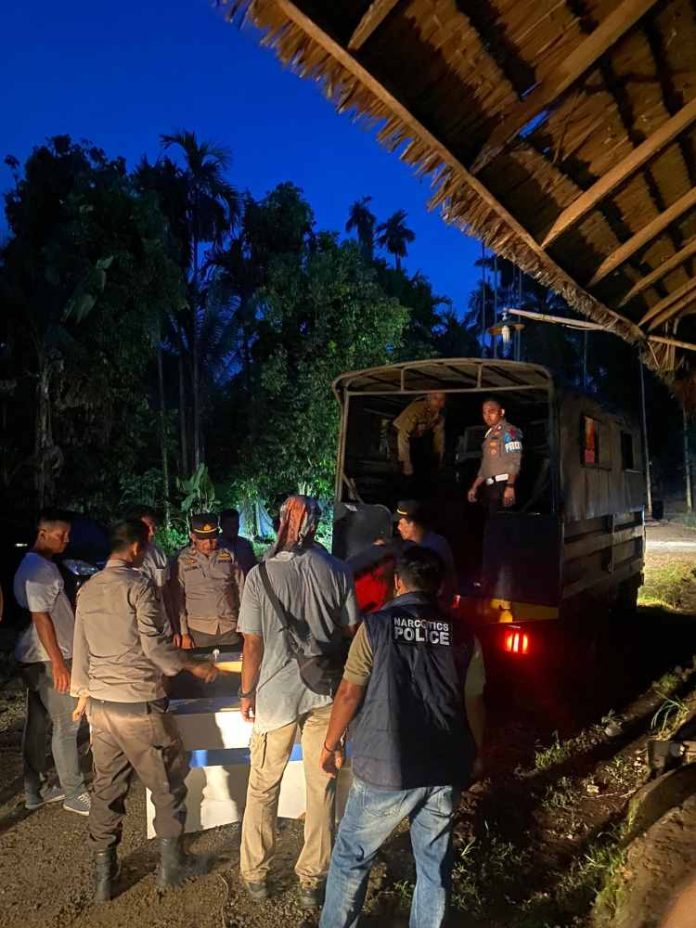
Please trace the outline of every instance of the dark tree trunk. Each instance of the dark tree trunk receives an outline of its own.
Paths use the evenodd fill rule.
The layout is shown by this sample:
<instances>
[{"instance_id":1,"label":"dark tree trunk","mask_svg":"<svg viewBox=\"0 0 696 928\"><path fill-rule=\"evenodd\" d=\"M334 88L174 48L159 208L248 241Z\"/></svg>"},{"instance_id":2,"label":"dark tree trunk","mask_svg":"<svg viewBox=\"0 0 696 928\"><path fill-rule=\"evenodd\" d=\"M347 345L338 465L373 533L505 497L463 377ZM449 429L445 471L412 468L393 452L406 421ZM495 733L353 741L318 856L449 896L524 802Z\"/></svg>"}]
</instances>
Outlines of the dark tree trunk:
<instances>
[{"instance_id":1,"label":"dark tree trunk","mask_svg":"<svg viewBox=\"0 0 696 928\"><path fill-rule=\"evenodd\" d=\"M168 529L171 524L170 491L169 466L167 448L166 409L163 361L163 354L160 340L157 350L158 388L159 394L160 418L160 437L162 468L163 492L165 516L165 523Z\"/></svg>"}]
</instances>

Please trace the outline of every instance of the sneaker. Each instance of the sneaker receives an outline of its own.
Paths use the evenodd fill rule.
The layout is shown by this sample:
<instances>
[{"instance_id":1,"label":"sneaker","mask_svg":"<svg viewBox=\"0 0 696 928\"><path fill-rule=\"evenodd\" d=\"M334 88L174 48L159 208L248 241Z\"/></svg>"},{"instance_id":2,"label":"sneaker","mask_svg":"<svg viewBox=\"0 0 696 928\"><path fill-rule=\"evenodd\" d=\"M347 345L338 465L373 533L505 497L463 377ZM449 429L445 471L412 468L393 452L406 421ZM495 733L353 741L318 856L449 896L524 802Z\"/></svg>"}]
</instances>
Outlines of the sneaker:
<instances>
[{"instance_id":1,"label":"sneaker","mask_svg":"<svg viewBox=\"0 0 696 928\"><path fill-rule=\"evenodd\" d=\"M71 799L67 800L63 803L63 809L81 815L85 816L89 815L91 805L90 794L86 791Z\"/></svg>"},{"instance_id":2,"label":"sneaker","mask_svg":"<svg viewBox=\"0 0 696 928\"><path fill-rule=\"evenodd\" d=\"M65 799L65 794L63 790L57 786L43 788L39 793L27 794L25 802L25 808L30 811L40 808L42 805L57 802Z\"/></svg>"}]
</instances>

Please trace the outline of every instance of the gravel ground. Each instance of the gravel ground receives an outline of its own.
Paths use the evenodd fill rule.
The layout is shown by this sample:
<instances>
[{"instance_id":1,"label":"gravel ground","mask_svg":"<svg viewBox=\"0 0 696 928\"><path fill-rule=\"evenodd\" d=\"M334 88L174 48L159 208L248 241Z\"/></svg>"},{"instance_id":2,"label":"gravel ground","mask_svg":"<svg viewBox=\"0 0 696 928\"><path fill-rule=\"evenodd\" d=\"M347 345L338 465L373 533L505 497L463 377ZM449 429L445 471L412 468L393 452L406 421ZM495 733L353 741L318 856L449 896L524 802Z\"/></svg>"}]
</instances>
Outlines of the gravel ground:
<instances>
[{"instance_id":1,"label":"gravel ground","mask_svg":"<svg viewBox=\"0 0 696 928\"><path fill-rule=\"evenodd\" d=\"M171 928L314 928L317 923L316 912L307 916L297 905L296 884L292 869L301 844L302 823L286 822L280 831L274 875L275 891L273 899L264 905L250 903L238 879L239 827L216 828L193 837L189 849L209 858L209 872L183 888L160 895L155 888L153 874L157 857L156 844L145 839L144 791L137 782L133 785L120 853L123 869L118 898L98 908L91 904L90 856L86 846L86 820L64 811L59 804L28 813L22 807L20 742L24 711L23 693L10 665L3 661L0 671L0 928ZM415 874L406 829L392 838L373 871L363 927L394 928L408 924L402 908ZM512 770L524 752L533 754L537 732L521 725L520 749L510 747L515 729L507 718L507 727L492 746L492 754L500 753L500 764ZM649 527L649 539L661 542L689 542L696 533L678 526L673 532L658 525ZM460 912L452 916L451 928L475 924ZM500 790L494 784L486 789L489 803ZM90 768L87 744L83 745L85 768ZM473 794L465 805L478 802Z\"/></svg>"}]
</instances>

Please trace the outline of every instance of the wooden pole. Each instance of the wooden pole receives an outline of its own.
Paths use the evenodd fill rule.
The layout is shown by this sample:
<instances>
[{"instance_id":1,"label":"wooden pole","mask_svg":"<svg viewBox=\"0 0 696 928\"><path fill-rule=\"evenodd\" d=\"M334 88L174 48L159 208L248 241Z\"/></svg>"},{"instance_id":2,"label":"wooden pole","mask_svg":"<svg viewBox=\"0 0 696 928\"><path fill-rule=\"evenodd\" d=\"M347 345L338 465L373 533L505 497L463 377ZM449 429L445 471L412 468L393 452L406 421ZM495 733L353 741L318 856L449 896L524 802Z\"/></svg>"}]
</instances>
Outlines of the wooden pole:
<instances>
[{"instance_id":1,"label":"wooden pole","mask_svg":"<svg viewBox=\"0 0 696 928\"><path fill-rule=\"evenodd\" d=\"M652 517L652 504L651 473L647 424L646 400L645 394L644 366L639 356L638 360L640 373L641 395L643 452L646 484L646 498L648 515Z\"/></svg>"},{"instance_id":2,"label":"wooden pole","mask_svg":"<svg viewBox=\"0 0 696 928\"><path fill-rule=\"evenodd\" d=\"M683 437L684 459L685 482L686 500L686 508L688 513L693 512L692 480L690 459L689 440L688 427L689 429L688 418L685 406L682 407L683 419Z\"/></svg>"},{"instance_id":3,"label":"wooden pole","mask_svg":"<svg viewBox=\"0 0 696 928\"><path fill-rule=\"evenodd\" d=\"M583 389L586 390L587 388L587 373L588 351L588 331L586 328L583 333Z\"/></svg>"}]
</instances>

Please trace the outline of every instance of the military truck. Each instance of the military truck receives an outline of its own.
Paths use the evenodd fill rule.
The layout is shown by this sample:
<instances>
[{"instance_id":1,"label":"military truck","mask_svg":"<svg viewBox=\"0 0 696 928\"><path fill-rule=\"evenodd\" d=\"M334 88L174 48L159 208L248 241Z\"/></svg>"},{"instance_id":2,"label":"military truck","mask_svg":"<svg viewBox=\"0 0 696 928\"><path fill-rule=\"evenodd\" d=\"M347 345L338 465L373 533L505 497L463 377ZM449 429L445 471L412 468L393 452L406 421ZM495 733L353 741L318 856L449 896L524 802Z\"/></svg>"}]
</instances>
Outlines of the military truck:
<instances>
[{"instance_id":1,"label":"military truck","mask_svg":"<svg viewBox=\"0 0 696 928\"><path fill-rule=\"evenodd\" d=\"M432 528L446 537L452 547L459 579L458 611L501 650L521 658L541 647L541 628L593 624L615 607L634 608L643 573L645 482L641 429L630 418L603 406L593 397L559 389L548 369L539 365L502 360L458 358L401 363L342 374L333 385L341 410L336 489L337 511L343 516L334 534L334 552L348 558L369 540L371 518L377 527L408 489L398 467L393 421L413 399L434 390L446 393L446 447L443 467L422 502ZM515 508L489 516L482 506L467 502L467 491L477 473L485 427L481 418L481 404L488 396L498 399L506 411L506 418L523 432L522 469L516 485L517 500Z\"/></svg>"}]
</instances>

